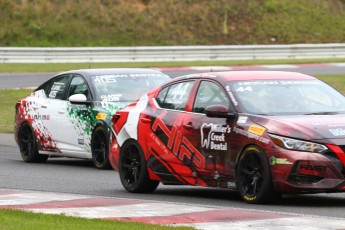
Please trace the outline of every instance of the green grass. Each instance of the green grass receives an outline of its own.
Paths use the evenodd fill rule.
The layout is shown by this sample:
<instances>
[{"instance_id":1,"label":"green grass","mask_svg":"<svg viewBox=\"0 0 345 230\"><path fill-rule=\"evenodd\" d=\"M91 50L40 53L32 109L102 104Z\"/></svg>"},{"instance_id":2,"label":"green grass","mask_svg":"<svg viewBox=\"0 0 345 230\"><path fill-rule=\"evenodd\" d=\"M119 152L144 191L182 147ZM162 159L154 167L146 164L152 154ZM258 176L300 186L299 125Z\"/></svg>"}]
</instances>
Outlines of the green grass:
<instances>
[{"instance_id":1,"label":"green grass","mask_svg":"<svg viewBox=\"0 0 345 230\"><path fill-rule=\"evenodd\" d=\"M0 73L10 73L33 72L60 72L73 69L92 68L140 68L169 67L199 66L221 66L244 65L251 65L274 64L289 64L312 63L324 63L341 62L345 62L345 58L339 58L337 59L304 59L272 60L242 60L220 61L203 61L181 62L144 62L122 63L0 63Z\"/></svg>"},{"instance_id":2,"label":"green grass","mask_svg":"<svg viewBox=\"0 0 345 230\"><path fill-rule=\"evenodd\" d=\"M129 222L124 222L105 220L90 219L73 217L61 215L40 214L29 212L14 210L0 210L0 229L7 230L14 230L23 229L30 230L45 229L54 230L61 229L65 230L72 229L78 229L89 230L100 229L104 230L111 229L115 229L138 230L136 229L145 230L166 230L173 229L180 230L195 229L190 227L172 227L157 225L153 225Z\"/></svg>"},{"instance_id":3,"label":"green grass","mask_svg":"<svg viewBox=\"0 0 345 230\"><path fill-rule=\"evenodd\" d=\"M19 90L8 89L4 90L0 90L0 109L1 113L0 120L0 133L13 133L14 115L15 109L14 111L15 104L17 100L24 97L29 94L33 90ZM326 82L334 87L345 95L345 75L324 75L322 76L316 76L320 79Z\"/></svg>"},{"instance_id":4,"label":"green grass","mask_svg":"<svg viewBox=\"0 0 345 230\"><path fill-rule=\"evenodd\" d=\"M16 0L0 0L0 46L36 46L40 47L73 46L144 46L177 45L273 44L312 43L345 43L345 0L248 0L244 1L232 0L220 0L216 1L202 0L90 0L77 1L57 0Z\"/></svg>"},{"instance_id":5,"label":"green grass","mask_svg":"<svg viewBox=\"0 0 345 230\"><path fill-rule=\"evenodd\" d=\"M9 90L5 89L7 90L0 90L0 109L1 113L0 118L0 132L5 133L12 133L14 130L14 123L15 109L15 105L18 100L19 99L23 98L29 94L33 90Z\"/></svg>"}]
</instances>

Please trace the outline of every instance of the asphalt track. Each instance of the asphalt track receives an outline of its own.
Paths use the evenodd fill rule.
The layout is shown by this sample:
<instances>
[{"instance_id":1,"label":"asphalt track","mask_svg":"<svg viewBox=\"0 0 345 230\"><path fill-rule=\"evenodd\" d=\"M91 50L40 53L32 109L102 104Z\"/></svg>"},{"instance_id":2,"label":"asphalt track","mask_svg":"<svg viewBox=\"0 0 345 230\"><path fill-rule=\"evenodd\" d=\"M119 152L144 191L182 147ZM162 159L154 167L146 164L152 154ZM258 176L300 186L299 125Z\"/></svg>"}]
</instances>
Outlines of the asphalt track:
<instances>
[{"instance_id":1,"label":"asphalt track","mask_svg":"<svg viewBox=\"0 0 345 230\"><path fill-rule=\"evenodd\" d=\"M201 67L163 68L156 68L167 74L173 78L179 76L192 73L201 72L219 71L226 70L269 70L290 71L303 73L311 75L338 74L345 74L345 63L332 63L324 64L309 64L287 65L266 65L244 66L229 66L207 67ZM36 87L44 82L49 79L57 73L51 73L0 73L0 89L13 88L17 88Z\"/></svg>"},{"instance_id":2,"label":"asphalt track","mask_svg":"<svg viewBox=\"0 0 345 230\"><path fill-rule=\"evenodd\" d=\"M345 194L341 193L335 194L325 194L286 196L278 202L270 205L249 205L243 202L236 192L226 190L184 186L168 186L160 185L154 194L131 194L126 192L122 187L117 173L111 170L105 171L95 169L90 161L74 159L57 158L48 160L48 162L43 164L28 164L23 162L20 157L19 150L14 141L13 134L0 134L0 188L62 193L96 196L126 199L138 199L148 201L174 203L186 205L193 205L208 206L222 208L232 208L244 210L255 210L273 213L279 213L303 215L309 215L317 217L326 217L335 218L345 222ZM43 73L39 74L25 74L15 75L17 80L3 81L4 76L0 76L1 88L5 81L8 88L37 86L44 79L52 75L49 73ZM341 74L345 73L345 66L315 66L301 67L292 70L311 74L307 71L316 71L317 67L323 70L322 74ZM161 69L173 77L187 73L196 72L196 69L187 69L167 70ZM31 76L38 81L30 80L26 82L31 84L20 85L23 79ZM287 68L291 71L293 68ZM257 67L261 69L264 67Z\"/></svg>"}]
</instances>

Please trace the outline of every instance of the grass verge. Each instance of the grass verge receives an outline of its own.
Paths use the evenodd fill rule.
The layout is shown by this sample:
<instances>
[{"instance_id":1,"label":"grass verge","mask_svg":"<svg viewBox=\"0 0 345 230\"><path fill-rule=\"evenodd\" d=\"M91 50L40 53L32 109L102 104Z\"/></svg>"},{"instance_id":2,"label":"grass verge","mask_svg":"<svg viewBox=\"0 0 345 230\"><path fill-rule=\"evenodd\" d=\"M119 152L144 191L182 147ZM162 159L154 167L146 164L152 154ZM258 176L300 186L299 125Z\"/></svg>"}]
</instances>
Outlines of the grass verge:
<instances>
[{"instance_id":1,"label":"grass verge","mask_svg":"<svg viewBox=\"0 0 345 230\"><path fill-rule=\"evenodd\" d=\"M166 230L173 229L180 230L195 229L190 227L175 227L156 225L137 223L129 222L125 222L106 220L89 219L62 215L41 214L35 213L16 210L8 210L4 209L0 211L0 229L12 230L23 229L23 228L27 230L46 229L54 230L57 229L62 229L66 230L71 229L80 229L87 230L100 229L104 230L109 229L118 229L135 230L139 229L144 230Z\"/></svg>"},{"instance_id":2,"label":"grass verge","mask_svg":"<svg viewBox=\"0 0 345 230\"><path fill-rule=\"evenodd\" d=\"M244 65L252 65L275 64L290 64L313 63L324 63L341 62L345 62L345 58L338 58L336 59L304 59L272 60L241 60L219 61L203 61L181 62L142 62L120 63L0 63L0 73L40 72L58 72L75 69L94 68L143 68L166 67L173 67L196 66L221 66Z\"/></svg>"},{"instance_id":3,"label":"grass verge","mask_svg":"<svg viewBox=\"0 0 345 230\"><path fill-rule=\"evenodd\" d=\"M0 133L13 133L14 115L15 109L14 111L15 104L17 100L24 97L29 94L32 90L25 89L19 90L7 89L5 90L0 90L0 109L1 113L0 120ZM345 95L345 75L323 75L321 76L316 76L320 79L326 82L338 90Z\"/></svg>"}]
</instances>

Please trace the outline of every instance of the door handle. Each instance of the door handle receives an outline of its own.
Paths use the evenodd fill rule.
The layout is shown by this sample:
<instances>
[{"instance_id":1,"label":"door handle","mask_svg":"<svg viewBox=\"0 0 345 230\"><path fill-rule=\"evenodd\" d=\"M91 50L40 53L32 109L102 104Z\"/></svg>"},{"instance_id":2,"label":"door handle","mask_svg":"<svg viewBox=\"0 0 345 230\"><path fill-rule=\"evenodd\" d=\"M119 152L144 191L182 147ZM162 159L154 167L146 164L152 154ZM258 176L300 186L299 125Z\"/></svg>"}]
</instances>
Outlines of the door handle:
<instances>
[{"instance_id":1,"label":"door handle","mask_svg":"<svg viewBox=\"0 0 345 230\"><path fill-rule=\"evenodd\" d=\"M65 110L59 110L58 113L60 114L64 114L65 112Z\"/></svg>"}]
</instances>

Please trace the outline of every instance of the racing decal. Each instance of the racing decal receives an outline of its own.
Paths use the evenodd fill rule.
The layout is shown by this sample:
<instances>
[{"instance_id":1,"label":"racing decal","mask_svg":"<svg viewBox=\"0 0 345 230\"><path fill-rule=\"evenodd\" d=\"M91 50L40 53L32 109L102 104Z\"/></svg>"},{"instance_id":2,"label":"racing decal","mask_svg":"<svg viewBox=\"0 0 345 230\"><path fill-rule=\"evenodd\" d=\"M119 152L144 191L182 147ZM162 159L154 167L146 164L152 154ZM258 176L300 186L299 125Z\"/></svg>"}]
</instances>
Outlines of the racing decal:
<instances>
[{"instance_id":1,"label":"racing decal","mask_svg":"<svg viewBox=\"0 0 345 230\"><path fill-rule=\"evenodd\" d=\"M101 103L101 107L108 111L109 111L110 114L115 114L118 110L122 108L128 104L130 103L128 102L119 102L121 101L116 102L106 101L102 101Z\"/></svg>"},{"instance_id":2,"label":"racing decal","mask_svg":"<svg viewBox=\"0 0 345 230\"><path fill-rule=\"evenodd\" d=\"M261 136L265 131L266 129L260 126L255 125L251 125L248 130L248 132Z\"/></svg>"},{"instance_id":3,"label":"racing decal","mask_svg":"<svg viewBox=\"0 0 345 230\"><path fill-rule=\"evenodd\" d=\"M323 83L321 81L303 80L285 80L281 81L275 80L269 80L263 81L265 80L261 80L259 81L248 81L238 82L238 84L243 86L260 85L318 85Z\"/></svg>"},{"instance_id":4,"label":"racing decal","mask_svg":"<svg viewBox=\"0 0 345 230\"><path fill-rule=\"evenodd\" d=\"M247 116L239 116L238 121L237 119L237 124L245 124L247 122L248 118Z\"/></svg>"},{"instance_id":5,"label":"racing decal","mask_svg":"<svg viewBox=\"0 0 345 230\"><path fill-rule=\"evenodd\" d=\"M233 104L236 106L238 105L238 103L233 94L231 91L230 86L226 86L226 90Z\"/></svg>"},{"instance_id":6,"label":"racing decal","mask_svg":"<svg viewBox=\"0 0 345 230\"><path fill-rule=\"evenodd\" d=\"M52 135L44 125L43 121L51 119L49 115L44 114L40 114L36 108L39 108L39 104L32 100L22 100L17 104L16 113L16 128L20 128L21 124L26 121L30 124L32 128L36 138L38 146L37 146L39 150L48 151L61 152L53 138ZM40 92L35 92L30 95L30 97L36 97L41 98Z\"/></svg>"},{"instance_id":7,"label":"racing decal","mask_svg":"<svg viewBox=\"0 0 345 230\"><path fill-rule=\"evenodd\" d=\"M329 129L330 132L335 136L344 136L345 134L345 130L341 128L336 128L338 129Z\"/></svg>"},{"instance_id":8,"label":"racing decal","mask_svg":"<svg viewBox=\"0 0 345 230\"><path fill-rule=\"evenodd\" d=\"M40 115L36 114L32 116L32 119L35 120L50 120L50 115Z\"/></svg>"},{"instance_id":9,"label":"racing decal","mask_svg":"<svg viewBox=\"0 0 345 230\"><path fill-rule=\"evenodd\" d=\"M120 99L122 96L122 94L111 94L109 95L101 95L101 100L104 102L115 102L120 101Z\"/></svg>"},{"instance_id":10,"label":"racing decal","mask_svg":"<svg viewBox=\"0 0 345 230\"><path fill-rule=\"evenodd\" d=\"M290 164L294 164L287 159L285 158L277 158L273 156L269 158L270 165L275 166L273 165L281 164L285 164L283 165Z\"/></svg>"},{"instance_id":11,"label":"racing decal","mask_svg":"<svg viewBox=\"0 0 345 230\"><path fill-rule=\"evenodd\" d=\"M223 126L222 124L204 123L202 125L200 130L201 134L201 143L202 147L207 149L214 150L224 150L224 151L228 149L227 143L225 139L225 134L229 134L231 132L231 128L229 125Z\"/></svg>"},{"instance_id":12,"label":"racing decal","mask_svg":"<svg viewBox=\"0 0 345 230\"><path fill-rule=\"evenodd\" d=\"M96 118L98 120L106 120L107 116L107 114L105 113L99 113L101 112L97 113Z\"/></svg>"},{"instance_id":13,"label":"racing decal","mask_svg":"<svg viewBox=\"0 0 345 230\"><path fill-rule=\"evenodd\" d=\"M91 152L91 137L93 124L97 123L97 119L93 114L92 110L90 106L74 106L68 105L67 107L68 115L73 126L75 130L76 130L79 137L83 137L85 147L88 152ZM78 143L80 143L79 141L78 139Z\"/></svg>"},{"instance_id":14,"label":"racing decal","mask_svg":"<svg viewBox=\"0 0 345 230\"><path fill-rule=\"evenodd\" d=\"M175 155L177 157L182 161L186 158L190 160L193 164L199 168L204 168L205 166L205 159L204 157L190 142L178 129L175 125L171 130L166 126L162 120L162 118L168 113L164 110L155 120L152 126L152 131L157 131L158 127L160 128L167 137L168 141L166 145Z\"/></svg>"},{"instance_id":15,"label":"racing decal","mask_svg":"<svg viewBox=\"0 0 345 230\"><path fill-rule=\"evenodd\" d=\"M137 129L141 112L146 108L148 103L147 96L148 95L144 95L141 100L136 103L135 107L132 108L128 114L126 122L120 129L118 133L117 132L113 132L117 140L117 144L118 143L120 147L127 139L132 138L136 140L138 140L138 131Z\"/></svg>"},{"instance_id":16,"label":"racing decal","mask_svg":"<svg viewBox=\"0 0 345 230\"><path fill-rule=\"evenodd\" d=\"M252 139L256 140L265 144L268 144L269 143L269 139L266 138L253 133L239 128L235 126L233 130L236 134L240 134L249 138Z\"/></svg>"}]
</instances>

